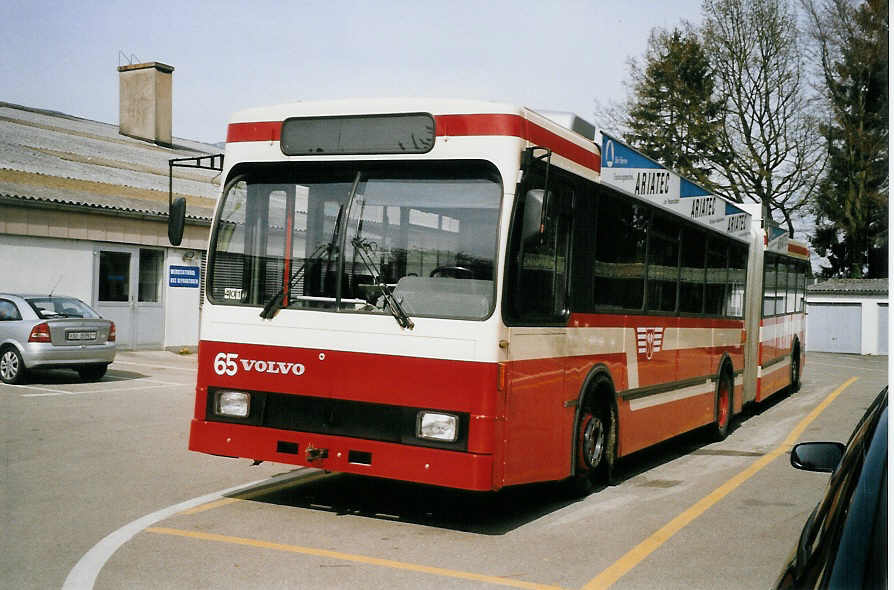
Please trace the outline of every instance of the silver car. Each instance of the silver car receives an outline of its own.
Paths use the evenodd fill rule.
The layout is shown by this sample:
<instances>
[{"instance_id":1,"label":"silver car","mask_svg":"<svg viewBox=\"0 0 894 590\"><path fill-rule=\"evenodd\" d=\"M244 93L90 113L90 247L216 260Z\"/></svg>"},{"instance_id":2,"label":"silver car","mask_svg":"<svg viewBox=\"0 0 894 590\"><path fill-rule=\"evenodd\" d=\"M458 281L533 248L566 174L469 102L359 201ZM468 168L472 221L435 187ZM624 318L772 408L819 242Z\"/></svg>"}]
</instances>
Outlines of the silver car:
<instances>
[{"instance_id":1,"label":"silver car","mask_svg":"<svg viewBox=\"0 0 894 590\"><path fill-rule=\"evenodd\" d=\"M75 369L84 381L97 381L105 375L108 365L114 360L116 349L115 325L112 321L102 318L88 305L76 298L56 295L29 295L0 293L0 379L7 384L21 383L30 369L67 368Z\"/></svg>"}]
</instances>

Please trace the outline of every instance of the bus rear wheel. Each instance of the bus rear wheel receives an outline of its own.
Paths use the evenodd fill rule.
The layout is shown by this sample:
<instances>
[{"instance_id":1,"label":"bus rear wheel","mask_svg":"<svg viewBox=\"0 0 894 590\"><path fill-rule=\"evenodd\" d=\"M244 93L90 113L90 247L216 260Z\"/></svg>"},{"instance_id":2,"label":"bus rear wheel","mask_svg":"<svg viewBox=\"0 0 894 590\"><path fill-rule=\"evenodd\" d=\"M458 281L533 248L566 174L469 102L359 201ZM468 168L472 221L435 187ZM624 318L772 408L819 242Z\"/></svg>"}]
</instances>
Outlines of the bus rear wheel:
<instances>
[{"instance_id":1,"label":"bus rear wheel","mask_svg":"<svg viewBox=\"0 0 894 590\"><path fill-rule=\"evenodd\" d=\"M799 391L801 383L800 382L800 352L796 347L792 354L791 365L790 372L791 370L790 379L790 392L793 393Z\"/></svg>"},{"instance_id":2,"label":"bus rear wheel","mask_svg":"<svg viewBox=\"0 0 894 590\"><path fill-rule=\"evenodd\" d=\"M717 390L715 398L715 420L713 436L716 441L724 440L728 434L731 421L733 406L733 383L728 371L723 371L718 380Z\"/></svg>"}]
</instances>

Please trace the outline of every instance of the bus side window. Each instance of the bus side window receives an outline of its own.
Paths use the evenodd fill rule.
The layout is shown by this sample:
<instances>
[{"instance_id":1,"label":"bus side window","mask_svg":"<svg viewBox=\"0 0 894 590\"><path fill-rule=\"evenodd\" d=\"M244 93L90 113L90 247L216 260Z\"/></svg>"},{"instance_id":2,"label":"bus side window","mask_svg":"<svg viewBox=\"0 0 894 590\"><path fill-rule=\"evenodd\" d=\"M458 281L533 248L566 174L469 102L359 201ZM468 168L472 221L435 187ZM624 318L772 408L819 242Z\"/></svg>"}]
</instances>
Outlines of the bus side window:
<instances>
[{"instance_id":1,"label":"bus side window","mask_svg":"<svg viewBox=\"0 0 894 590\"><path fill-rule=\"evenodd\" d=\"M727 312L724 308L726 302L727 272L727 240L713 235L709 240L707 254L707 272L706 305L705 312L709 315L720 316Z\"/></svg>"},{"instance_id":2,"label":"bus side window","mask_svg":"<svg viewBox=\"0 0 894 590\"><path fill-rule=\"evenodd\" d=\"M704 232L692 227L684 227L682 234L680 283L680 295L679 310L684 313L692 313L699 314L703 313L706 272L706 245L707 237Z\"/></svg>"},{"instance_id":3,"label":"bus side window","mask_svg":"<svg viewBox=\"0 0 894 590\"><path fill-rule=\"evenodd\" d=\"M773 317L776 313L777 284L776 261L776 256L766 253L764 261L763 310L763 317Z\"/></svg>"},{"instance_id":4,"label":"bus side window","mask_svg":"<svg viewBox=\"0 0 894 590\"><path fill-rule=\"evenodd\" d=\"M543 225L541 232L521 237L517 255L510 257L517 266L513 283L511 309L515 318L539 321L559 321L567 310L567 285L571 220L571 209L572 191L568 186L551 179L549 196L545 199L546 212L542 215ZM525 212L520 209L520 214L516 220L516 229L520 234L526 217L531 217L532 211ZM533 207L534 201L525 203L524 207Z\"/></svg>"},{"instance_id":5,"label":"bus side window","mask_svg":"<svg viewBox=\"0 0 894 590\"><path fill-rule=\"evenodd\" d=\"M595 236L596 248L593 272L595 306L638 311L642 309L644 300L644 276L646 253L646 235L649 212L642 206L603 194L599 200Z\"/></svg>"},{"instance_id":6,"label":"bus side window","mask_svg":"<svg viewBox=\"0 0 894 590\"><path fill-rule=\"evenodd\" d=\"M679 273L679 224L670 217L656 212L653 216L649 231L648 247L647 284L647 306L650 311L672 312L676 310L677 298L677 285Z\"/></svg>"},{"instance_id":7,"label":"bus side window","mask_svg":"<svg viewBox=\"0 0 894 590\"><path fill-rule=\"evenodd\" d=\"M729 250L729 263L728 276L726 314L731 317L740 318L744 317L744 307L746 278L748 255L748 247L739 243L731 242Z\"/></svg>"}]
</instances>

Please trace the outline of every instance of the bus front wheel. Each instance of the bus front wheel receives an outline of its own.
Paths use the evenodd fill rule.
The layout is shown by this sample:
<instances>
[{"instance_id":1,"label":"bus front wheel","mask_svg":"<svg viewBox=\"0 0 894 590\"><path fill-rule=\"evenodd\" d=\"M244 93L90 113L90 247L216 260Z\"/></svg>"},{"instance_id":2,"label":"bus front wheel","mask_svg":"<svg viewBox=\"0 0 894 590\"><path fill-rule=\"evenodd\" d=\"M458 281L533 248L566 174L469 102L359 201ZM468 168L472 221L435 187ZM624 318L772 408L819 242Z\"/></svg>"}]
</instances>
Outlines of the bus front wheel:
<instances>
[{"instance_id":1,"label":"bus front wheel","mask_svg":"<svg viewBox=\"0 0 894 590\"><path fill-rule=\"evenodd\" d=\"M600 405L593 407L586 406L581 408L577 424L575 442L576 469L571 481L574 492L579 495L589 494L598 485L609 481L614 450L613 417L611 409L605 405Z\"/></svg>"}]
</instances>

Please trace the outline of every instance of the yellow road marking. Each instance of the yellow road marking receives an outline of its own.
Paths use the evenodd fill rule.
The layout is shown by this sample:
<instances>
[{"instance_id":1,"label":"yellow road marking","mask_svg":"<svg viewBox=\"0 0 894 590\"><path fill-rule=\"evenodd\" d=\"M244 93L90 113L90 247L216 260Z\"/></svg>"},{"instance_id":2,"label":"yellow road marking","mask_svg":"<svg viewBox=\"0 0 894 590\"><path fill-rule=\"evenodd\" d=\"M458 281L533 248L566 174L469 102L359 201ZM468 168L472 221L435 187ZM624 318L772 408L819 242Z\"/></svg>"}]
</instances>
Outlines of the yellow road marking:
<instances>
[{"instance_id":1,"label":"yellow road marking","mask_svg":"<svg viewBox=\"0 0 894 590\"><path fill-rule=\"evenodd\" d=\"M251 500L257 497L268 494L277 492L293 486L312 482L323 478L332 476L333 474L324 472L320 472L315 474L288 481L274 485L263 487L240 493L214 501L180 512L179 515L184 516L196 514L241 501Z\"/></svg>"},{"instance_id":2,"label":"yellow road marking","mask_svg":"<svg viewBox=\"0 0 894 590\"><path fill-rule=\"evenodd\" d=\"M495 576L491 576L390 560L320 549L262 541L253 539L161 527L152 527L145 530L150 533L183 537L293 553L370 565L460 579L470 580L498 585L535 590L561 590L558 586L546 585Z\"/></svg>"},{"instance_id":3,"label":"yellow road marking","mask_svg":"<svg viewBox=\"0 0 894 590\"><path fill-rule=\"evenodd\" d=\"M848 387L856 381L858 377L852 377L831 393L812 411L804 418L797 425L780 445L753 463L747 468L726 482L679 515L632 549L586 584L582 590L600 590L608 588L683 528L778 457L787 452L798 439L810 423L814 420Z\"/></svg>"}]
</instances>

